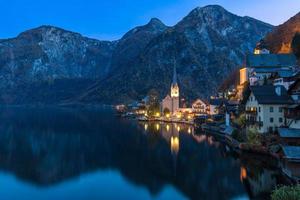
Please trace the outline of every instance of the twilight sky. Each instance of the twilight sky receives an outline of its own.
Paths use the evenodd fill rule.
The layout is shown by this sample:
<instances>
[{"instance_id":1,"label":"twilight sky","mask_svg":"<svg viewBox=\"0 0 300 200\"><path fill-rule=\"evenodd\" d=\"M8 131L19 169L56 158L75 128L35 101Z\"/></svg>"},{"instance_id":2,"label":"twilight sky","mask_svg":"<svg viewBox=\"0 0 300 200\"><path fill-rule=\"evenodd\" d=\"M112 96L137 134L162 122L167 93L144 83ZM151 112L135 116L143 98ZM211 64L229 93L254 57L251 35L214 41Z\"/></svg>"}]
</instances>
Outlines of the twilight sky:
<instances>
[{"instance_id":1,"label":"twilight sky","mask_svg":"<svg viewBox=\"0 0 300 200\"><path fill-rule=\"evenodd\" d=\"M300 11L300 0L105 0L12 0L0 0L1 9L0 16L0 38L7 38L14 37L22 31L43 25L52 25L83 34L85 36L105 40L110 40L119 39L122 35L133 27L147 23L152 17L156 17L162 20L166 25L173 25L189 13L193 9L199 6L203 6L213 4L218 4L233 13L242 16L247 15L274 25L281 24Z\"/></svg>"}]
</instances>

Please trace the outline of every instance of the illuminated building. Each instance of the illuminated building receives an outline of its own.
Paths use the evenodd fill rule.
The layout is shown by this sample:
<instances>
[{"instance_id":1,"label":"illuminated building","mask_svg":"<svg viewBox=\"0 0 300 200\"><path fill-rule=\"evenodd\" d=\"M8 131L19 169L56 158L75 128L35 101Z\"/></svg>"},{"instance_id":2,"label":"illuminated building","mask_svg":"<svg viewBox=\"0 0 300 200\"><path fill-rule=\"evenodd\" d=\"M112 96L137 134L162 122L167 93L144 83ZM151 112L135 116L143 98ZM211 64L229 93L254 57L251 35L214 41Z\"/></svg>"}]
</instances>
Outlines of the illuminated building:
<instances>
[{"instance_id":1,"label":"illuminated building","mask_svg":"<svg viewBox=\"0 0 300 200\"><path fill-rule=\"evenodd\" d=\"M171 85L170 95L167 95L163 100L161 104L161 110L163 113L165 109L169 110L171 114L174 114L179 108L179 87L177 81L177 74L175 66L174 65L173 80L173 81Z\"/></svg>"}]
</instances>

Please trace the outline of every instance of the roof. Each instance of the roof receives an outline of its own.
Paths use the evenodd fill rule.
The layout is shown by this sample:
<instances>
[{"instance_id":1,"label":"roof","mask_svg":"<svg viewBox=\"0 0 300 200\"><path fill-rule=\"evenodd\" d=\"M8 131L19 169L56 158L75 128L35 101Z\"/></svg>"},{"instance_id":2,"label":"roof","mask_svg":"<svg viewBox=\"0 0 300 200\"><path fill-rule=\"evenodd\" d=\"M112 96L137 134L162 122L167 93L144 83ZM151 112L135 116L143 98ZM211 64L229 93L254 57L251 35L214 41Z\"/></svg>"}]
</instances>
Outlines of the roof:
<instances>
[{"instance_id":1,"label":"roof","mask_svg":"<svg viewBox=\"0 0 300 200\"><path fill-rule=\"evenodd\" d=\"M210 105L215 105L219 106L222 105L225 100L223 99L210 99L209 102Z\"/></svg>"},{"instance_id":2,"label":"roof","mask_svg":"<svg viewBox=\"0 0 300 200\"><path fill-rule=\"evenodd\" d=\"M280 137L285 138L300 138L300 129L296 129L284 128L278 128L278 132L280 136Z\"/></svg>"},{"instance_id":3,"label":"roof","mask_svg":"<svg viewBox=\"0 0 300 200\"><path fill-rule=\"evenodd\" d=\"M264 85L260 86L250 86L250 89L253 94L260 105L261 104L292 104L293 102L292 98L288 95L287 90L282 86ZM281 95L278 95L275 90L278 87L280 87L281 93Z\"/></svg>"},{"instance_id":4,"label":"roof","mask_svg":"<svg viewBox=\"0 0 300 200\"><path fill-rule=\"evenodd\" d=\"M248 55L246 59L246 63L247 67L253 67L251 68L260 67L282 67L293 66L295 65L297 61L295 56L293 55L295 54L250 54L252 55Z\"/></svg>"},{"instance_id":5,"label":"roof","mask_svg":"<svg viewBox=\"0 0 300 200\"><path fill-rule=\"evenodd\" d=\"M286 158L289 159L293 159L300 160L300 146L283 146L282 148Z\"/></svg>"}]
</instances>

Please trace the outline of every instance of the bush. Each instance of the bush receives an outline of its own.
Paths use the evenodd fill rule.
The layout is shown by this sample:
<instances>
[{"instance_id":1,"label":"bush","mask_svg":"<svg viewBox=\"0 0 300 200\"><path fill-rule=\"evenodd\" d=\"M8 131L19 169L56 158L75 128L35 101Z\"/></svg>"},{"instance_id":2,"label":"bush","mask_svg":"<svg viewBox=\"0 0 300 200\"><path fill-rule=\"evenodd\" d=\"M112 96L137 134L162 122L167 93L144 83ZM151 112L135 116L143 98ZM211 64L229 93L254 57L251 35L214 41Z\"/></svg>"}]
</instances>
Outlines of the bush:
<instances>
[{"instance_id":1,"label":"bush","mask_svg":"<svg viewBox=\"0 0 300 200\"><path fill-rule=\"evenodd\" d=\"M247 143L248 143L252 145L261 145L261 143L262 139L260 134L258 132L256 128L251 128L249 129L248 129L246 133L247 137Z\"/></svg>"},{"instance_id":2,"label":"bush","mask_svg":"<svg viewBox=\"0 0 300 200\"><path fill-rule=\"evenodd\" d=\"M271 197L272 200L299 200L300 198L300 185L296 185L298 186L285 186L278 188L272 192Z\"/></svg>"},{"instance_id":3,"label":"bush","mask_svg":"<svg viewBox=\"0 0 300 200\"><path fill-rule=\"evenodd\" d=\"M232 134L232 138L238 141L239 142L244 142L244 138L242 132L236 129L235 129Z\"/></svg>"},{"instance_id":4,"label":"bush","mask_svg":"<svg viewBox=\"0 0 300 200\"><path fill-rule=\"evenodd\" d=\"M245 127L246 123L246 115L245 114L241 114L238 118L234 120L234 123L238 126L242 128Z\"/></svg>"}]
</instances>

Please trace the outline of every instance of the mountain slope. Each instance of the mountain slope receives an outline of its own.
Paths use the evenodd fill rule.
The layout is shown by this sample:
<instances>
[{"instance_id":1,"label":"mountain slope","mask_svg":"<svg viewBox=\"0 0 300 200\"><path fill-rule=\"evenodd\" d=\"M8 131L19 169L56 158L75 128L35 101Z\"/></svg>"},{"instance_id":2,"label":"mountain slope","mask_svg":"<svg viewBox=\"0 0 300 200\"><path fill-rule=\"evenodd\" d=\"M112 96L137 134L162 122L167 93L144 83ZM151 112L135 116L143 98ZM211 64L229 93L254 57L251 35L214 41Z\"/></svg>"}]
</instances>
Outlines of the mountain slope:
<instances>
[{"instance_id":1,"label":"mountain slope","mask_svg":"<svg viewBox=\"0 0 300 200\"><path fill-rule=\"evenodd\" d=\"M271 30L273 26L248 17L240 17L230 13L220 6L206 6L208 7L198 8L194 10L186 17L176 25L167 29L163 33L152 39L140 53L138 57L129 65L120 65L117 73L114 74L99 83L80 96L78 100L84 102L98 102L100 101L117 103L143 97L151 88L157 89L161 95L165 95L168 91L170 86L173 66L175 65L178 71L179 83L182 95L189 98L202 97L207 97L215 92L218 86L222 80L242 63L245 53L252 52L256 42L265 36Z\"/></svg>"},{"instance_id":2,"label":"mountain slope","mask_svg":"<svg viewBox=\"0 0 300 200\"><path fill-rule=\"evenodd\" d=\"M288 53L292 52L291 45L292 40L296 33L300 31L300 13L298 13L298 14L291 18L286 22L281 25L278 26L270 33L263 39L264 43L271 52L276 53Z\"/></svg>"},{"instance_id":3,"label":"mountain slope","mask_svg":"<svg viewBox=\"0 0 300 200\"><path fill-rule=\"evenodd\" d=\"M126 33L119 41L115 49L114 50L112 57L112 71L114 71L114 69L118 69L120 66L127 65L133 61L140 53L152 39L156 37L162 33L167 29L167 26L162 23L159 19L155 18L152 18L149 23L143 26L140 26L133 29Z\"/></svg>"},{"instance_id":4,"label":"mountain slope","mask_svg":"<svg viewBox=\"0 0 300 200\"><path fill-rule=\"evenodd\" d=\"M86 103L117 103L126 102L144 97L151 88L158 90L162 97L169 91L173 66L177 67L180 88L182 96L191 99L197 97L207 97L215 92L223 79L240 65L246 53L252 51L256 43L272 30L273 26L248 17L240 17L230 13L220 6L207 6L202 8L197 8L173 27L166 26L160 20L153 18L148 24L134 28L117 41L113 42L90 39L75 33L51 26L44 26L21 33L18 37L0 41L0 103L21 104L44 103L48 104L81 102Z\"/></svg>"},{"instance_id":5,"label":"mountain slope","mask_svg":"<svg viewBox=\"0 0 300 200\"><path fill-rule=\"evenodd\" d=\"M51 26L41 26L41 27L24 32L17 37L12 39L0 40L0 86L1 96L0 100L4 103L32 103L30 98L35 94L38 101L44 103L46 98L42 97L46 94L47 89L39 86L46 85L51 87L57 83L65 83L57 86L63 90L67 80L69 80L80 85L81 79L87 85L86 79L93 80L104 78L109 72L112 53L115 47L116 42L99 41L97 40L86 38L77 33L75 33ZM41 89L40 93L37 91L31 92L35 87L31 88L32 84ZM29 97L28 92L33 93ZM52 90L56 90L56 85ZM60 79L64 81L55 81ZM24 101L27 97L28 101ZM56 93L54 91L49 93Z\"/></svg>"}]
</instances>

